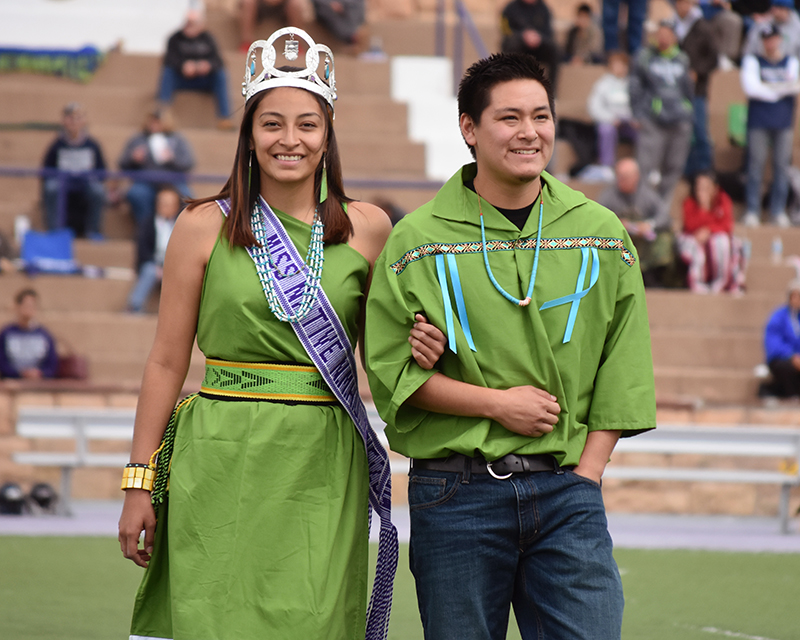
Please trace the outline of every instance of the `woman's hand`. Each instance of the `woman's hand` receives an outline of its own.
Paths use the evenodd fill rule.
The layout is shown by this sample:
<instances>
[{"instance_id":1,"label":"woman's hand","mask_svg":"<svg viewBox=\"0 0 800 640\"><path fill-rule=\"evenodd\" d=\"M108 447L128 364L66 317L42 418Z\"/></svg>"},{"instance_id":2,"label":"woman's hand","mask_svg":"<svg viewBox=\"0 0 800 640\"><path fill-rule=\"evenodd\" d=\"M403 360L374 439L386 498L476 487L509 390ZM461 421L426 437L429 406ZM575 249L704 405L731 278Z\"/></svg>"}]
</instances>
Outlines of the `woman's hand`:
<instances>
[{"instance_id":1,"label":"woman's hand","mask_svg":"<svg viewBox=\"0 0 800 640\"><path fill-rule=\"evenodd\" d=\"M119 539L121 550L124 556L143 568L147 568L153 549L156 520L150 492L142 489L127 489L122 513L119 523ZM144 548L139 549L139 541L142 531L145 531Z\"/></svg>"},{"instance_id":2,"label":"woman's hand","mask_svg":"<svg viewBox=\"0 0 800 640\"><path fill-rule=\"evenodd\" d=\"M408 339L412 348L412 354L418 365L424 369L429 370L433 368L445 350L446 339L443 333L436 327L428 322L427 318L421 314L415 314L416 321L412 328Z\"/></svg>"}]
</instances>

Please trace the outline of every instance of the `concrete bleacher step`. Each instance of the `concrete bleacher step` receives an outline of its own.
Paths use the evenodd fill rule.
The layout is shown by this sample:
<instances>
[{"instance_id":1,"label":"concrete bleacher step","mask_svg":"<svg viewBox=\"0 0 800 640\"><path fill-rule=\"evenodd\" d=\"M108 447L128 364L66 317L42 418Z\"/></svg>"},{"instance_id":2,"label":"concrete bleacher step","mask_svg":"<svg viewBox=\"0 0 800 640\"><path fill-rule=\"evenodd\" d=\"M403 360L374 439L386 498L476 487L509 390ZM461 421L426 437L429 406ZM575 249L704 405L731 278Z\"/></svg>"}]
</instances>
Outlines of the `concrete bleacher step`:
<instances>
[{"instance_id":1,"label":"concrete bleacher step","mask_svg":"<svg viewBox=\"0 0 800 640\"><path fill-rule=\"evenodd\" d=\"M133 284L132 273L131 280L120 280L104 278L86 278L82 276L60 275L41 275L30 277L24 274L2 274L3 291L8 293L0 297L0 310L10 311L13 304L12 298L14 293L24 288L34 288L40 294L40 306L44 312L62 312L78 310L89 312L118 312L125 309L128 294Z\"/></svg>"},{"instance_id":2,"label":"concrete bleacher step","mask_svg":"<svg viewBox=\"0 0 800 640\"><path fill-rule=\"evenodd\" d=\"M765 224L757 228L748 228L738 224L735 231L737 236L743 237L750 241L753 259L772 259L773 242L776 238L780 239L782 246L782 255L786 257L794 255L800 256L800 228L794 227L782 229L769 224Z\"/></svg>"},{"instance_id":3,"label":"concrete bleacher step","mask_svg":"<svg viewBox=\"0 0 800 640\"><path fill-rule=\"evenodd\" d=\"M587 100L592 87L601 76L607 72L605 65L574 65L564 64L559 67L558 84L558 93L555 107L558 118L563 119L567 118L591 122L587 109Z\"/></svg>"},{"instance_id":4,"label":"concrete bleacher step","mask_svg":"<svg viewBox=\"0 0 800 640\"><path fill-rule=\"evenodd\" d=\"M721 368L725 369L754 367L763 361L762 337L760 328L745 330L721 330L717 327L677 328L652 328L651 337L654 363L659 367L686 367Z\"/></svg>"},{"instance_id":5,"label":"concrete bleacher step","mask_svg":"<svg viewBox=\"0 0 800 640\"><path fill-rule=\"evenodd\" d=\"M758 382L751 369L743 367L734 369L726 368L684 367L663 367L655 364L654 369L657 401L664 403L677 400L698 403L745 405L755 402L758 386Z\"/></svg>"},{"instance_id":6,"label":"concrete bleacher step","mask_svg":"<svg viewBox=\"0 0 800 640\"><path fill-rule=\"evenodd\" d=\"M357 200L371 203L381 206L386 202L390 202L407 213L412 211L429 201L436 195L438 189L434 188L426 189L385 188L363 187L350 187L346 178L345 185L347 195Z\"/></svg>"},{"instance_id":7,"label":"concrete bleacher step","mask_svg":"<svg viewBox=\"0 0 800 640\"><path fill-rule=\"evenodd\" d=\"M11 81L0 76L0 90L8 98L0 108L0 123L26 125L52 139L56 131L42 130L43 123L58 127L62 105L72 101L80 101L86 109L90 127L127 125L135 130L141 127L146 111L153 102L153 90L143 84L118 87L99 84L80 85L59 83L51 85L42 85L32 82L28 76L13 76ZM354 67L351 73L360 80L368 93L362 95L339 88L340 99L336 103L336 134L381 133L405 132L406 106L391 101L387 87L382 91L380 85L389 83L388 63L380 63L381 74L370 74L350 63ZM214 130L216 122L215 106L211 95L194 92L177 92L171 106L178 131L195 128ZM237 126L241 117L243 102L242 93L231 90L232 119ZM377 75L379 88L370 92L368 86ZM24 130L3 133L22 135ZM235 139L236 132L228 132L226 136ZM365 68L372 69L373 65L364 64Z\"/></svg>"},{"instance_id":8,"label":"concrete bleacher step","mask_svg":"<svg viewBox=\"0 0 800 640\"><path fill-rule=\"evenodd\" d=\"M762 259L753 259L750 264L747 271L747 286L749 290L764 292L772 292L783 297L786 291L787 284L797 276L797 271L792 265L785 262L776 264L771 261Z\"/></svg>"},{"instance_id":9,"label":"concrete bleacher step","mask_svg":"<svg viewBox=\"0 0 800 640\"><path fill-rule=\"evenodd\" d=\"M684 290L647 290L647 303L651 329L662 328L692 328L726 330L745 330L762 329L770 313L785 300L785 294L779 293L750 292L742 296L720 295L700 295Z\"/></svg>"},{"instance_id":10,"label":"concrete bleacher step","mask_svg":"<svg viewBox=\"0 0 800 640\"><path fill-rule=\"evenodd\" d=\"M436 54L436 19L432 16L428 18L422 18L415 20L383 20L373 22L370 26L370 31L373 36L380 38L384 51L391 55L419 55L428 56ZM500 51L500 39L499 18L495 19L490 16L475 17L477 30L489 52ZM479 59L479 53L466 33L463 38L463 59L465 67ZM454 44L454 21L450 14L446 21L445 50L452 53Z\"/></svg>"},{"instance_id":11,"label":"concrete bleacher step","mask_svg":"<svg viewBox=\"0 0 800 640\"><path fill-rule=\"evenodd\" d=\"M107 240L100 242L82 239L76 239L73 245L75 259L81 264L108 267L130 268L134 266L136 249L134 241L121 239Z\"/></svg>"}]
</instances>

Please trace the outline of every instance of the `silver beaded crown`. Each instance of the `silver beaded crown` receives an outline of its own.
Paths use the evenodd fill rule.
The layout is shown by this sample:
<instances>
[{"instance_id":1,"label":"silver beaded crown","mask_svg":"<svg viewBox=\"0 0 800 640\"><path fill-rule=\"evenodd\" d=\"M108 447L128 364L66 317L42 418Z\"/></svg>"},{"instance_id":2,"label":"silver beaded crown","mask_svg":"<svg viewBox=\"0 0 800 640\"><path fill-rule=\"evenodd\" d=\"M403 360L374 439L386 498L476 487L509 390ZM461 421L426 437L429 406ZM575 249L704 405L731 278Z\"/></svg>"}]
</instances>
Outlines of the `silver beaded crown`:
<instances>
[{"instance_id":1,"label":"silver beaded crown","mask_svg":"<svg viewBox=\"0 0 800 640\"><path fill-rule=\"evenodd\" d=\"M246 102L256 94L265 90L278 87L290 87L303 89L317 94L324 98L331 108L337 97L335 85L334 60L333 53L327 46L317 43L304 31L298 28L286 27L276 31L266 40L259 40L252 43L248 51L244 81L242 85L242 92ZM283 56L290 64L298 58L300 47L300 39L306 42L307 48L305 55L306 68L296 71L282 71L276 67L277 52L275 46L275 41L284 36L289 36L284 42ZM256 49L261 49L261 71L257 69ZM323 67L321 73L319 68L322 54L324 54Z\"/></svg>"}]
</instances>

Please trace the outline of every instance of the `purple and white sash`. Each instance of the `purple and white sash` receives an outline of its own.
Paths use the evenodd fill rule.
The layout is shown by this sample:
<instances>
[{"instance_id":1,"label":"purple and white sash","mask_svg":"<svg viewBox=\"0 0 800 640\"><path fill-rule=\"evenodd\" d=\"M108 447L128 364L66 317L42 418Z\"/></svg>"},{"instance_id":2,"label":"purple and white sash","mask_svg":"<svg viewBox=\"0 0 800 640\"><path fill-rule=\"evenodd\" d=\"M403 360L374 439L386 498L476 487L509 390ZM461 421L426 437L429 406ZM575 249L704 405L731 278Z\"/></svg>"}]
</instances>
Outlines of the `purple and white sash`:
<instances>
[{"instance_id":1,"label":"purple and white sash","mask_svg":"<svg viewBox=\"0 0 800 640\"><path fill-rule=\"evenodd\" d=\"M339 318L321 287L316 302L306 318L291 324L298 338L325 381L348 413L362 438L366 448L369 472L369 521L374 508L380 519L380 530L377 569L367 614L366 640L384 640L387 634L391 607L393 584L398 558L398 543L397 532L391 521L391 472L387 454L370 425L365 407L358 392L356 365L352 347ZM278 300L286 313L294 313L300 304L308 270L302 258L282 225L263 198L259 197L260 207L267 245L273 264L277 267L273 273ZM226 216L230 213L230 200L217 200L218 204Z\"/></svg>"}]
</instances>

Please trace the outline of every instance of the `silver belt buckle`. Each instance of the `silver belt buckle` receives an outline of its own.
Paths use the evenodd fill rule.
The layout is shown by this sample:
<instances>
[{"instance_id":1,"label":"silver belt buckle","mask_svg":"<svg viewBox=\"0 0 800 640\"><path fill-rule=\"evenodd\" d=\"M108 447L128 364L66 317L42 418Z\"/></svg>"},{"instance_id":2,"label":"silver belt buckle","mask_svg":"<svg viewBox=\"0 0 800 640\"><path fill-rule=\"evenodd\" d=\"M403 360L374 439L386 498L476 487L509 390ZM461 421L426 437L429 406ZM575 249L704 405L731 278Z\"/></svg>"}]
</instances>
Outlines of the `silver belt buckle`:
<instances>
[{"instance_id":1,"label":"silver belt buckle","mask_svg":"<svg viewBox=\"0 0 800 640\"><path fill-rule=\"evenodd\" d=\"M503 480L510 478L513 474L513 472L509 473L505 475L499 475L493 471L492 463L487 461L486 466L487 464L487 470L490 475L496 479Z\"/></svg>"}]
</instances>

